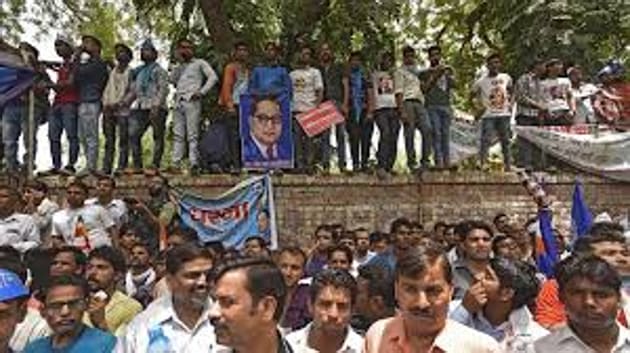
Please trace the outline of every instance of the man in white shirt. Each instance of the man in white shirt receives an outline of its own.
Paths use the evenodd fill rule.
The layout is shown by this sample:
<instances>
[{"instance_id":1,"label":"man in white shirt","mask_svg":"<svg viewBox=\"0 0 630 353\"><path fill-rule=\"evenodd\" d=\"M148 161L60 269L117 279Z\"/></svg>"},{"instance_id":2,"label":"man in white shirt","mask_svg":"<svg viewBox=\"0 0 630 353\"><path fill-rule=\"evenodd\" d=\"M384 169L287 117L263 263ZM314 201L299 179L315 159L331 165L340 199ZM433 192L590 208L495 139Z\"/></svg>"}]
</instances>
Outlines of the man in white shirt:
<instances>
[{"instance_id":1,"label":"man in white shirt","mask_svg":"<svg viewBox=\"0 0 630 353\"><path fill-rule=\"evenodd\" d=\"M378 172L379 177L383 177L392 171L396 158L398 137L400 129L400 122L398 114L396 110L396 100L394 91L393 56L390 52L382 54L379 69L372 73L372 88L370 94L373 94L374 110L373 114L380 133L377 155L378 165Z\"/></svg>"},{"instance_id":2,"label":"man in white shirt","mask_svg":"<svg viewBox=\"0 0 630 353\"><path fill-rule=\"evenodd\" d=\"M534 268L524 262L512 261L502 258L496 258L491 260L485 276L481 281L482 286L481 295L485 298L480 306L477 300L469 300L473 294L467 293L463 300L454 301L451 305L450 318L478 331L488 334L497 340L505 353L520 352L525 348L532 350L534 340L546 336L549 332L533 320L534 318L526 306L533 302L537 296L539 285Z\"/></svg>"},{"instance_id":3,"label":"man in white shirt","mask_svg":"<svg viewBox=\"0 0 630 353\"><path fill-rule=\"evenodd\" d=\"M357 284L353 277L347 272L328 269L321 272L314 277L311 286L310 310L314 320L301 330L292 333L287 336L287 340L296 353L336 352L351 353L361 353L363 338L350 327L350 321L357 293Z\"/></svg>"},{"instance_id":4,"label":"man in white shirt","mask_svg":"<svg viewBox=\"0 0 630 353\"><path fill-rule=\"evenodd\" d=\"M486 65L489 72L473 84L470 97L471 102L477 107L482 121L481 129L480 164L483 169L488 157L488 152L491 142L492 130L495 130L499 137L501 145L504 163L504 168L507 172L511 170L510 154L509 150L510 142L510 121L512 113L513 98L512 95L512 78L507 74L500 72L502 63L500 55L496 53L489 55L486 61Z\"/></svg>"},{"instance_id":5,"label":"man in white shirt","mask_svg":"<svg viewBox=\"0 0 630 353\"><path fill-rule=\"evenodd\" d=\"M188 151L191 174L199 174L199 160L198 143L202 109L201 100L219 80L213 68L205 60L194 57L194 45L190 40L184 39L178 42L177 53L178 58L181 62L180 66L175 68L171 77L171 81L176 87L175 99L176 105L174 113L174 130L173 163L176 168L180 167L188 145Z\"/></svg>"},{"instance_id":6,"label":"man in white shirt","mask_svg":"<svg viewBox=\"0 0 630 353\"><path fill-rule=\"evenodd\" d=\"M572 125L574 120L576 109L571 90L571 81L566 77L561 77L563 69L563 63L558 59L550 59L546 65L546 78L541 82L542 94L542 98L547 109L544 118L544 125Z\"/></svg>"},{"instance_id":7,"label":"man in white shirt","mask_svg":"<svg viewBox=\"0 0 630 353\"><path fill-rule=\"evenodd\" d=\"M85 205L85 200L88 194L88 186L79 180L73 180L66 188L66 195L67 207L53 214L51 236L63 239L67 244L76 246L86 252L103 245L112 245L112 240L116 238L116 234L115 223L110 216L106 209L98 205Z\"/></svg>"},{"instance_id":8,"label":"man in white shirt","mask_svg":"<svg viewBox=\"0 0 630 353\"><path fill-rule=\"evenodd\" d=\"M104 176L99 176L96 189L97 193L97 197L92 198L85 201L85 205L99 205L106 209L112 219L115 223L118 230L127 221L127 208L125 202L120 199L115 199L114 195L116 187L116 182L111 176L103 175Z\"/></svg>"},{"instance_id":9,"label":"man in white shirt","mask_svg":"<svg viewBox=\"0 0 630 353\"><path fill-rule=\"evenodd\" d=\"M160 344L168 345L167 351L183 353L215 352L216 343L214 329L210 322L208 314L209 305L208 298L209 293L208 274L213 265L212 255L205 249L192 244L185 244L169 250L166 260L167 274L167 280L171 289L171 294L159 298L153 302L129 324L125 335L120 338L114 352L121 353L151 352L151 337L161 336Z\"/></svg>"},{"instance_id":10,"label":"man in white shirt","mask_svg":"<svg viewBox=\"0 0 630 353\"><path fill-rule=\"evenodd\" d=\"M300 50L300 54L297 67L290 74L293 87L293 101L292 108L294 116L301 113L305 113L317 107L321 102L323 98L323 80L320 71L312 66L312 51L310 47L305 46ZM296 168L308 171L312 171L315 158L316 147L313 139L308 137L295 118L293 123L295 150Z\"/></svg>"},{"instance_id":11,"label":"man in white shirt","mask_svg":"<svg viewBox=\"0 0 630 353\"><path fill-rule=\"evenodd\" d=\"M19 196L17 188L3 183L0 186L0 245L8 245L12 246L19 251L23 253L30 249L38 246L41 242L39 229L36 224L35 220L32 216L24 214L18 212L18 200Z\"/></svg>"},{"instance_id":12,"label":"man in white shirt","mask_svg":"<svg viewBox=\"0 0 630 353\"><path fill-rule=\"evenodd\" d=\"M411 172L415 172L417 168L417 163L415 149L415 129L419 128L422 138L422 149L421 164L423 168L429 167L429 159L432 152L432 128L424 103L425 101L421 86L420 76L421 72L417 66L415 49L407 45L403 50L403 65L396 71L394 79L396 101L399 115L404 127L405 146L407 155L407 165Z\"/></svg>"},{"instance_id":13,"label":"man in white shirt","mask_svg":"<svg viewBox=\"0 0 630 353\"><path fill-rule=\"evenodd\" d=\"M119 155L118 162L118 171L122 171L127 168L129 139L128 130L128 124L130 112L129 107L124 104L125 98L130 91L133 80L132 71L129 65L133 57L131 49L126 45L118 42L114 47L115 51L117 64L115 68L110 71L109 78L103 94L102 102L103 104L103 131L106 140L105 145L105 155L103 161L103 173L108 175L111 174L115 151L116 131L118 128Z\"/></svg>"},{"instance_id":14,"label":"man in white shirt","mask_svg":"<svg viewBox=\"0 0 630 353\"><path fill-rule=\"evenodd\" d=\"M36 180L31 180L26 182L23 193L23 197L26 203L25 209L25 213L30 214L34 219L40 232L41 242L45 246L49 245L49 237L51 229L52 219L52 215L59 210L59 205L47 197L48 193L48 187L44 182Z\"/></svg>"},{"instance_id":15,"label":"man in white shirt","mask_svg":"<svg viewBox=\"0 0 630 353\"><path fill-rule=\"evenodd\" d=\"M551 334L536 341L534 345L535 353L576 353L609 352L615 353L630 352L630 331L618 323L616 319L621 302L620 290L621 286L621 279L619 275L611 265L597 256L586 256L574 255L560 262L557 278L561 299L565 307L568 319L567 325Z\"/></svg>"}]
</instances>

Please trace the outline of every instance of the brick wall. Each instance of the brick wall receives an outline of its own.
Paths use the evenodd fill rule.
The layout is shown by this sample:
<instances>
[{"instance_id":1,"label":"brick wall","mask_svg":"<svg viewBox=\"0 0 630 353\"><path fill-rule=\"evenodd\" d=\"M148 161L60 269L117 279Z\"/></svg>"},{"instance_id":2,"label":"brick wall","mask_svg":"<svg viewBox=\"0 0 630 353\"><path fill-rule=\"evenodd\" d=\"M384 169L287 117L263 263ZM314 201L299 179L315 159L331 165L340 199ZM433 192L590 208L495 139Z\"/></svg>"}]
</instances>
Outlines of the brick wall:
<instances>
[{"instance_id":1,"label":"brick wall","mask_svg":"<svg viewBox=\"0 0 630 353\"><path fill-rule=\"evenodd\" d=\"M288 175L273 178L277 215L281 240L298 239L302 244L319 223L343 223L349 226L364 226L369 228L386 230L393 219L403 216L419 220L429 226L437 220L454 221L470 217L491 219L498 211L506 211L523 221L537 209L515 175L492 175L477 173L456 174L446 173L426 173L421 181L412 177L400 176L384 182L368 176L343 177L339 176L315 177ZM594 213L607 211L613 216L630 210L630 184L604 180L593 177L584 177L583 182L587 201ZM545 182L558 218L569 220L574 177L570 175L548 176ZM238 182L238 178L227 176L204 176L195 179L185 178L174 178L170 180L171 184L185 190L191 190L204 195L217 195L229 189ZM138 176L129 178L119 183L120 194L125 195L135 192L146 192L146 178ZM59 187L62 181L52 179L50 183Z\"/></svg>"}]
</instances>

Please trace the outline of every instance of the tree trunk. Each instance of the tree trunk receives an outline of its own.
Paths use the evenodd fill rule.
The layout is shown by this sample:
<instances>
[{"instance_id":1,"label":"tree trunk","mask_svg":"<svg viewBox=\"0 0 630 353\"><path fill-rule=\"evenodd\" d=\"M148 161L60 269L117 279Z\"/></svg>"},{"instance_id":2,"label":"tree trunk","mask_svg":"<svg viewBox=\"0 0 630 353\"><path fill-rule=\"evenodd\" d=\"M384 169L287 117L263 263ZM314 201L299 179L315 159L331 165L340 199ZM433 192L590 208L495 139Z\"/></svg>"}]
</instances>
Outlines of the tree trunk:
<instances>
[{"instance_id":1,"label":"tree trunk","mask_svg":"<svg viewBox=\"0 0 630 353\"><path fill-rule=\"evenodd\" d=\"M223 6L223 0L199 0L199 5L203 14L206 25L207 28L214 46L221 52L226 53L230 53L233 44L235 40L235 33L232 27L228 16Z\"/></svg>"}]
</instances>

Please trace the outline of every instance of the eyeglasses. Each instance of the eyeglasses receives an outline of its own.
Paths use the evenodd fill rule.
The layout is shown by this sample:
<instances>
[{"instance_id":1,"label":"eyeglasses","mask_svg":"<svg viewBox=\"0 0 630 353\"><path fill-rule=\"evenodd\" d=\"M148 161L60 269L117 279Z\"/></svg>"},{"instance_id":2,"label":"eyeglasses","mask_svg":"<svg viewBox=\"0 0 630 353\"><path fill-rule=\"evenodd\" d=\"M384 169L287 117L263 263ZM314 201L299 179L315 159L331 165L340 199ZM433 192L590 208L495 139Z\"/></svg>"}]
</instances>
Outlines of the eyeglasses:
<instances>
[{"instance_id":1,"label":"eyeglasses","mask_svg":"<svg viewBox=\"0 0 630 353\"><path fill-rule=\"evenodd\" d=\"M282 123L282 118L279 116L268 116L263 114L253 115L255 119L262 124L266 124L279 125Z\"/></svg>"},{"instance_id":2,"label":"eyeglasses","mask_svg":"<svg viewBox=\"0 0 630 353\"><path fill-rule=\"evenodd\" d=\"M59 302L47 303L45 304L45 308L48 312L57 313L61 312L66 305L69 310L80 310L84 308L85 304L85 300L83 298L77 299L63 302Z\"/></svg>"}]
</instances>

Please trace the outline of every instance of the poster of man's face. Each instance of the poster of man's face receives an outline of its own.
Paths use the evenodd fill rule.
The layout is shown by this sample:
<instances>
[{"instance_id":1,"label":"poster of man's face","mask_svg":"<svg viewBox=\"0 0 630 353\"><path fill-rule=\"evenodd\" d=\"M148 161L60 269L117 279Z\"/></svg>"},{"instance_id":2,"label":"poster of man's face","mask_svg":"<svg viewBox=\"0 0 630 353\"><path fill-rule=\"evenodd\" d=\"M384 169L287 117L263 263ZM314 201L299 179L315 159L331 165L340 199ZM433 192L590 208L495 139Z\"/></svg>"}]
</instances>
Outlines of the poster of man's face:
<instances>
[{"instance_id":1,"label":"poster of man's face","mask_svg":"<svg viewBox=\"0 0 630 353\"><path fill-rule=\"evenodd\" d=\"M244 95L241 99L241 115L240 119L241 125L242 155L243 163L246 168L259 169L292 168L293 150L290 128L291 119L289 101L284 95L276 97L271 96L259 97Z\"/></svg>"}]
</instances>

